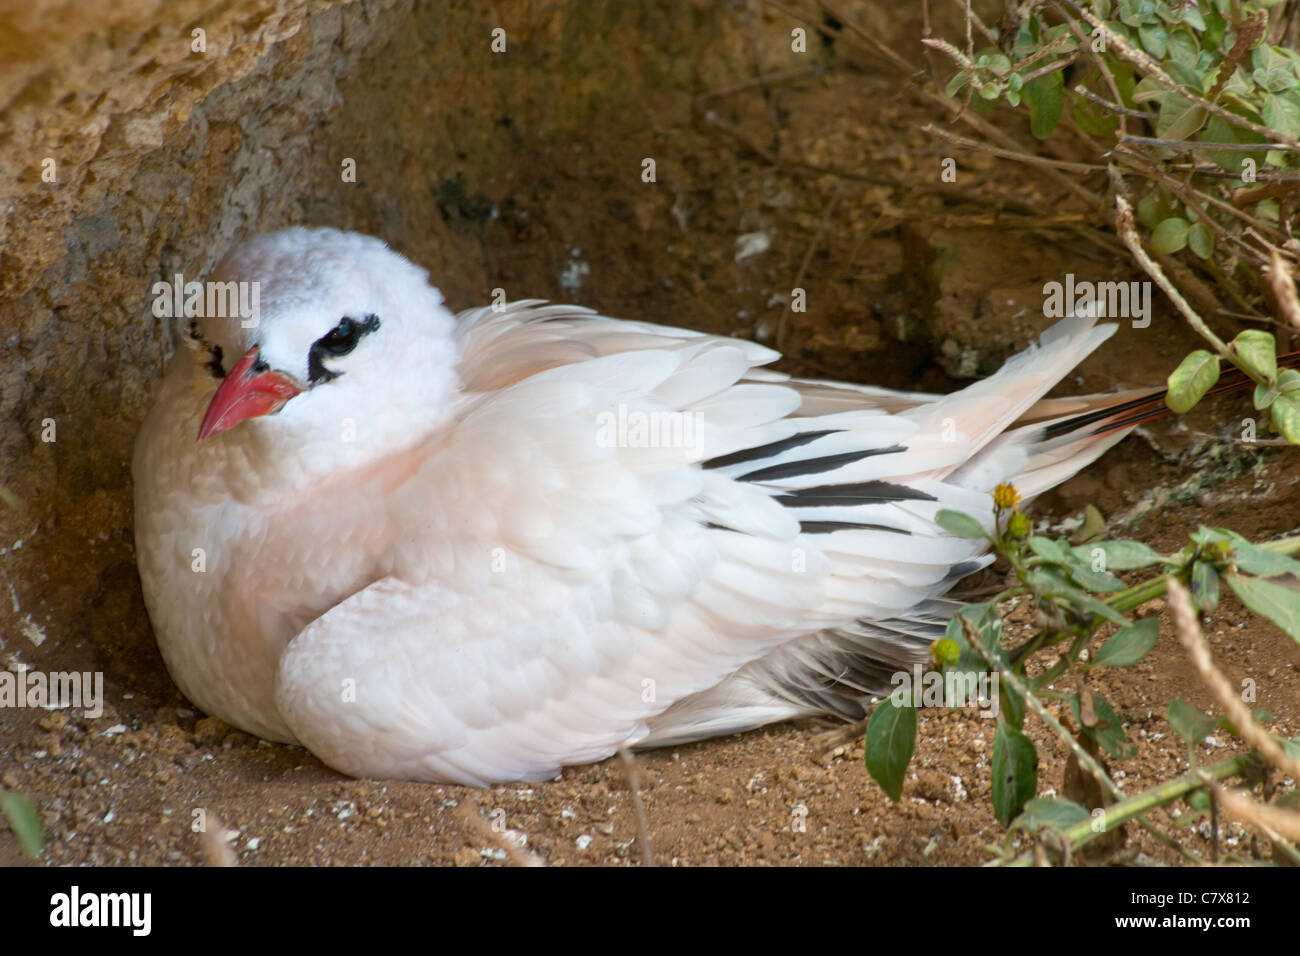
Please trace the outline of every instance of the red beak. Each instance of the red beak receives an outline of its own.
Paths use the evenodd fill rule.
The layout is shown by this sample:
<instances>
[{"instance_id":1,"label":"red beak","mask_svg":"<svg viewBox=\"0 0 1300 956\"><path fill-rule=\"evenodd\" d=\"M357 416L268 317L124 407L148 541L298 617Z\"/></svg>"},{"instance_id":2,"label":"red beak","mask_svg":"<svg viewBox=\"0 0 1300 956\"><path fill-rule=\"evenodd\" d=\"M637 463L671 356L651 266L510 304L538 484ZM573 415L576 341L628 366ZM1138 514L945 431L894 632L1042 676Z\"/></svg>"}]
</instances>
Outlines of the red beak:
<instances>
[{"instance_id":1,"label":"red beak","mask_svg":"<svg viewBox=\"0 0 1300 956\"><path fill-rule=\"evenodd\" d=\"M226 431L249 419L276 412L290 399L304 390L284 373L276 371L255 372L254 367L259 358L258 347L254 346L240 360L225 377L209 404L199 431L198 440Z\"/></svg>"}]
</instances>

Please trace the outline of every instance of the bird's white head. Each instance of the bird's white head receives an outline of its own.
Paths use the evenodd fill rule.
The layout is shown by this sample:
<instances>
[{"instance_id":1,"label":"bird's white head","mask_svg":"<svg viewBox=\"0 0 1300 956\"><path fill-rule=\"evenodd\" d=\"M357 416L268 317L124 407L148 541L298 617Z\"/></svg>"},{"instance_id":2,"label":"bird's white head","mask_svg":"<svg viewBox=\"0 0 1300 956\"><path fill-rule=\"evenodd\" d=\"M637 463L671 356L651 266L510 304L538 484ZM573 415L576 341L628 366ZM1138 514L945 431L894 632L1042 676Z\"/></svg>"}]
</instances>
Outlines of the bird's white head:
<instances>
[{"instance_id":1,"label":"bird's white head","mask_svg":"<svg viewBox=\"0 0 1300 956\"><path fill-rule=\"evenodd\" d=\"M293 228L253 238L232 250L213 272L212 282L256 282L256 316L203 317L198 327L224 375L198 429L200 442L242 425L289 447L321 443L391 444L436 418L452 401L457 387L454 318L443 305L441 293L429 284L427 273L373 237L331 229Z\"/></svg>"}]
</instances>

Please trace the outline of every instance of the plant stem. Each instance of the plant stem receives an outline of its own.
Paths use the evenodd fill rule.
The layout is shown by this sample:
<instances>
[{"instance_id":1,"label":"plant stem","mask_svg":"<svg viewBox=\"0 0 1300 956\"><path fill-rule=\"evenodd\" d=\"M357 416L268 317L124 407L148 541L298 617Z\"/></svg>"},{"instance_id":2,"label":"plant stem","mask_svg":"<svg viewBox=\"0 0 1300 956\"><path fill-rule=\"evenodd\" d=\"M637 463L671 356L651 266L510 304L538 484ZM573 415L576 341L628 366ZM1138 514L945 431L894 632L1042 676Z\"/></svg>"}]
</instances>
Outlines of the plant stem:
<instances>
[{"instance_id":1,"label":"plant stem","mask_svg":"<svg viewBox=\"0 0 1300 956\"><path fill-rule=\"evenodd\" d=\"M1090 818L1061 831L1062 842L1074 852L1103 834L1106 830L1158 807L1168 804L1207 785L1207 779L1217 781L1245 773L1254 758L1250 753L1227 758L1201 770L1194 770L1143 792L1120 801L1105 809L1105 826L1099 831L1093 829L1094 821ZM992 861L989 865L1029 866L1034 864L1033 852L1025 852L1011 861Z\"/></svg>"},{"instance_id":2,"label":"plant stem","mask_svg":"<svg viewBox=\"0 0 1300 956\"><path fill-rule=\"evenodd\" d=\"M963 616L961 620L968 640L984 657L989 666L997 671L1001 679L1023 698L1026 704L1069 748L1080 764L1112 798L1119 799L1123 794L1093 757L1080 746L1072 734L1051 715L1031 689L1011 668L1004 665L984 643L979 631L969 619Z\"/></svg>"},{"instance_id":3,"label":"plant stem","mask_svg":"<svg viewBox=\"0 0 1300 956\"><path fill-rule=\"evenodd\" d=\"M1141 266L1175 305L1194 330L1213 346L1219 356L1232 361L1227 345L1210 330L1204 321L1167 277L1162 269L1150 256L1142 245L1134 225L1132 208L1124 194L1127 190L1117 167L1113 165L1108 170L1116 192L1115 200L1116 206L1115 225L1121 239Z\"/></svg>"}]
</instances>

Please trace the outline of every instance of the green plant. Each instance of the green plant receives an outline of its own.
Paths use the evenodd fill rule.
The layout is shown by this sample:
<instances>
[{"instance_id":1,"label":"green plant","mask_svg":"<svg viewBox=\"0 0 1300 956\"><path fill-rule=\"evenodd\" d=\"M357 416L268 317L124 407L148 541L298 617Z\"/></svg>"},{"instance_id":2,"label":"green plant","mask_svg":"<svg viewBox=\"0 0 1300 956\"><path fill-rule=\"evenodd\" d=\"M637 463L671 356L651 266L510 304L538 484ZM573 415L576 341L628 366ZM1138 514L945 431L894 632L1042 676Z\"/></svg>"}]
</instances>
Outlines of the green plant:
<instances>
[{"instance_id":1,"label":"green plant","mask_svg":"<svg viewBox=\"0 0 1300 956\"><path fill-rule=\"evenodd\" d=\"M39 855L43 842L44 834L39 812L36 806L28 796L20 793L0 791L0 808L25 855L35 860Z\"/></svg>"},{"instance_id":2,"label":"green plant","mask_svg":"<svg viewBox=\"0 0 1300 956\"><path fill-rule=\"evenodd\" d=\"M1271 580L1279 575L1300 574L1300 563L1288 555L1300 550L1300 537L1258 546L1225 529L1201 527L1177 554L1162 555L1136 540L1087 540L1077 543L1032 534L1014 488L1003 484L995 492L994 533L990 538L977 518L955 511L940 511L936 519L949 533L968 538L986 537L1012 568L1016 583L986 601L965 606L950 621L944 638L933 646L934 670L943 675L997 674L997 724L991 765L992 810L1010 834L1050 827L1059 846L1076 850L1130 817L1150 827L1142 814L1155 806L1202 791L1227 775L1260 775L1260 758L1234 758L1157 793L1126 797L1106 770L1106 759L1125 760L1135 752L1115 708L1090 685L1089 676L1099 668L1131 667L1145 657L1157 643L1158 619L1129 617L1136 608L1186 584L1199 611L1215 610L1225 583L1247 607L1272 621L1300 644L1300 594ZM898 694L877 703L866 728L865 757L870 774L897 802L916 743L918 720L916 704ZM1095 807L1056 797L1038 798L1038 752L1023 727L1031 712L1068 746L1079 770L1095 782L1100 797ZM1245 728L1207 716L1176 697L1169 705L1168 721L1187 742L1189 763L1197 769L1195 746L1219 726L1268 752L1257 726ZM1015 646L1004 647L1004 616L1012 599L1030 600L1035 615L1034 634ZM1047 699L1064 703L1077 730L1072 734L1047 708ZM1128 585L1115 573L1155 569L1156 576ZM1278 741L1275 746L1295 758L1300 758L1297 741ZM1093 824L1095 811L1104 808L1108 818L1099 830ZM1300 860L1293 846L1287 843L1276 852ZM1246 714L1253 724L1270 721L1267 714ZM1005 846L996 850L1005 862L1016 856ZM1053 690L1057 683L1073 684L1072 691ZM1099 637L1108 624L1115 629L1103 641ZM1193 818L1206 810L1192 802Z\"/></svg>"},{"instance_id":3,"label":"green plant","mask_svg":"<svg viewBox=\"0 0 1300 956\"><path fill-rule=\"evenodd\" d=\"M1028 112L1030 133L1045 140L1067 125L1088 144L1095 163L1054 163L1088 175L1105 175L1106 196L1075 184L1074 195L1095 196L1097 209L1110 208L1111 224L1134 256L1212 348L1191 353L1169 377L1169 407L1187 412L1218 382L1221 360L1236 366L1255 382L1254 403L1286 441L1300 444L1300 374L1291 355L1279 365L1273 332L1248 328L1227 342L1212 330L1201 314L1300 328L1293 274L1300 257L1300 245L1293 236L1300 202L1300 54L1290 48L1300 23L1296 0L1031 0L1008 9L1011 21L990 28L970 13L964 49L942 39L924 41L957 62L946 93L965 97L966 107L983 111L1000 104ZM976 50L975 33L990 41Z\"/></svg>"}]
</instances>

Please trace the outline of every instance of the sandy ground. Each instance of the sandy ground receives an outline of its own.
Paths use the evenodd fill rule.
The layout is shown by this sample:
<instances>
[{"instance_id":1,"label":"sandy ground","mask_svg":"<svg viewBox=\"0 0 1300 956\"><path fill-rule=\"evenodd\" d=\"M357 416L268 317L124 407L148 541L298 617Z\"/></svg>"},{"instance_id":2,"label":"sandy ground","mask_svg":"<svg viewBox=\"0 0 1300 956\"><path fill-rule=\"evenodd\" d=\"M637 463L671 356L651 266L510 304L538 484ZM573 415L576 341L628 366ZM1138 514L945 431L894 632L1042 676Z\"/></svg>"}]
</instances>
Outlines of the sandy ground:
<instances>
[{"instance_id":1,"label":"sandy ground","mask_svg":"<svg viewBox=\"0 0 1300 956\"><path fill-rule=\"evenodd\" d=\"M179 696L129 690L131 683L109 689L113 703L100 719L88 720L62 712L19 711L8 729L3 786L32 794L44 812L49 840L42 861L48 864L192 864L208 861L196 823L227 832L240 863L248 865L444 864L505 865L509 860L497 828L554 865L628 865L641 859L626 772L618 759L566 770L559 781L485 789L349 780L326 768L304 751L260 742L186 706ZM974 710L922 711L918 751L900 804L892 805L865 773L860 741L827 752L817 738L833 724L810 721L636 756L655 861L664 865L863 864L974 865L991 858L984 846L1005 838L989 807L989 762L994 728ZM1210 704L1165 622L1156 650L1136 668L1104 673L1091 687L1112 701L1137 749L1135 757L1112 765L1118 783L1130 794L1187 770L1186 749L1163 718L1169 699L1179 695L1208 710ZM1258 684L1258 706L1273 712L1280 733L1300 733L1300 651L1288 638L1227 600L1205 625L1217 658L1234 682L1251 676ZM1287 510L1260 502L1294 493L1297 476L1276 462L1210 491L1217 520L1261 538L1285 529ZM1173 505L1143 521L1142 536L1158 548L1171 548L1202 519L1202 505ZM1031 719L1028 731L1041 749L1040 793L1061 792L1065 757L1062 746ZM1175 862L1172 853L1132 827L1123 855ZM1234 824L1224 831L1224 852L1250 853L1251 837ZM1221 732L1197 754L1205 764L1231 752L1231 741ZM0 834L0 864L23 864L14 840ZM1209 857L1204 825L1187 836L1186 847ZM162 667L143 650L140 666ZM1162 810L1152 820L1177 824Z\"/></svg>"}]
</instances>

